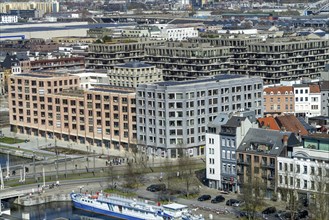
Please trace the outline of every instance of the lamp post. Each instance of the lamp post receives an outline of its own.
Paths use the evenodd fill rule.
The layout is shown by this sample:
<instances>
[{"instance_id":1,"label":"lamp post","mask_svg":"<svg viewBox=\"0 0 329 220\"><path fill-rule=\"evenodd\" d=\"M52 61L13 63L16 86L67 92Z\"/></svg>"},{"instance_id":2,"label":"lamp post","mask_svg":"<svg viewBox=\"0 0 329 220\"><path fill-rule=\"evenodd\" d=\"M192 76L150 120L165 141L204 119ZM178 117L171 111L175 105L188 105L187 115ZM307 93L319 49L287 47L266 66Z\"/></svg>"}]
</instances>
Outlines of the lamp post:
<instances>
[{"instance_id":1,"label":"lamp post","mask_svg":"<svg viewBox=\"0 0 329 220\"><path fill-rule=\"evenodd\" d=\"M33 151L33 170L35 182L37 182L36 172L35 159L35 151Z\"/></svg>"}]
</instances>

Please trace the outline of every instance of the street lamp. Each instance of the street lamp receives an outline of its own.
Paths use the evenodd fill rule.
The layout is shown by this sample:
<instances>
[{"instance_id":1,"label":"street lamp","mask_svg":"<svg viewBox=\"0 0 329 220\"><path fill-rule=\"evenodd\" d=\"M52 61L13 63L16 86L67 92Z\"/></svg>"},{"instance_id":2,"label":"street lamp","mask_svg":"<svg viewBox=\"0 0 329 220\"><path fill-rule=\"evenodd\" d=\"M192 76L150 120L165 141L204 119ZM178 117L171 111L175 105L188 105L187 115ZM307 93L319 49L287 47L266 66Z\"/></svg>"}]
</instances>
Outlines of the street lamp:
<instances>
[{"instance_id":1,"label":"street lamp","mask_svg":"<svg viewBox=\"0 0 329 220\"><path fill-rule=\"evenodd\" d=\"M35 159L35 151L33 151L33 169L35 182L37 182L36 173Z\"/></svg>"}]
</instances>

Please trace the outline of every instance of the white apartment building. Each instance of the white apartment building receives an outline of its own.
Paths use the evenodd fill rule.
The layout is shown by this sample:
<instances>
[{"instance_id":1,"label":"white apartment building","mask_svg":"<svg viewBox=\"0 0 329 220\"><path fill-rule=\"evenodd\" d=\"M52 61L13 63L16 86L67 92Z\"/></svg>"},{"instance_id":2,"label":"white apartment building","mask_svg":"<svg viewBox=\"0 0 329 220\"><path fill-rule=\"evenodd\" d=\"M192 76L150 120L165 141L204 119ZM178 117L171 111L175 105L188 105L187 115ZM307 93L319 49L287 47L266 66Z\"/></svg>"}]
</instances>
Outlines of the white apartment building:
<instances>
[{"instance_id":1,"label":"white apartment building","mask_svg":"<svg viewBox=\"0 0 329 220\"><path fill-rule=\"evenodd\" d=\"M247 132L248 132L249 128L257 128L259 124L255 123L255 115L247 111L245 112L238 112L234 114L220 113L213 122L209 123L206 135L206 177L208 181L208 186L212 188L228 190L233 192L238 190L237 178L236 150Z\"/></svg>"},{"instance_id":2,"label":"white apartment building","mask_svg":"<svg viewBox=\"0 0 329 220\"><path fill-rule=\"evenodd\" d=\"M293 85L294 89L295 99L295 114L298 116L302 116L311 117L321 115L321 95L319 86L314 84L295 84L297 85Z\"/></svg>"},{"instance_id":3,"label":"white apartment building","mask_svg":"<svg viewBox=\"0 0 329 220\"><path fill-rule=\"evenodd\" d=\"M198 31L193 28L195 27L181 27L183 28L175 27L167 27L166 29L162 30L162 37L166 40L172 40L174 41L179 40L184 40L188 38L191 38L198 37Z\"/></svg>"},{"instance_id":4,"label":"white apartment building","mask_svg":"<svg viewBox=\"0 0 329 220\"><path fill-rule=\"evenodd\" d=\"M106 72L103 73L99 72L79 72L81 73L72 74L79 76L80 80L80 88L83 89L88 89L95 88L93 87L97 84L108 84L109 82L109 78Z\"/></svg>"},{"instance_id":5,"label":"white apartment building","mask_svg":"<svg viewBox=\"0 0 329 220\"><path fill-rule=\"evenodd\" d=\"M0 19L0 23L4 24L8 24L17 23L18 21L18 17L17 15L13 15L1 14Z\"/></svg>"},{"instance_id":6,"label":"white apartment building","mask_svg":"<svg viewBox=\"0 0 329 220\"><path fill-rule=\"evenodd\" d=\"M300 147L295 147L293 150L293 158L279 157L278 158L277 168L278 172L278 176L277 180L279 196L281 198L286 195L280 194L281 190L279 189L287 189L287 188L295 190L301 194L306 194L319 191L321 186L326 188L322 189L328 191L329 187L329 151L319 150Z\"/></svg>"}]
</instances>

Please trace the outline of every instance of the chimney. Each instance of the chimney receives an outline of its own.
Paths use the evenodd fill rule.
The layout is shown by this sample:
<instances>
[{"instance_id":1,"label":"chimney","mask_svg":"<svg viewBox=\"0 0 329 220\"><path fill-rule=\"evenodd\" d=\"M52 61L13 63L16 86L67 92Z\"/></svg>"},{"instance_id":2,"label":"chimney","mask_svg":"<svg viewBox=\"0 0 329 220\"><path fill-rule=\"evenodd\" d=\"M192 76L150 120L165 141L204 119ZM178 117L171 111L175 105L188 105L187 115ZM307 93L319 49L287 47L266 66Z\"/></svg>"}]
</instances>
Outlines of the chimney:
<instances>
[{"instance_id":1,"label":"chimney","mask_svg":"<svg viewBox=\"0 0 329 220\"><path fill-rule=\"evenodd\" d=\"M288 135L283 135L282 143L283 141L283 146L287 147L288 143Z\"/></svg>"}]
</instances>

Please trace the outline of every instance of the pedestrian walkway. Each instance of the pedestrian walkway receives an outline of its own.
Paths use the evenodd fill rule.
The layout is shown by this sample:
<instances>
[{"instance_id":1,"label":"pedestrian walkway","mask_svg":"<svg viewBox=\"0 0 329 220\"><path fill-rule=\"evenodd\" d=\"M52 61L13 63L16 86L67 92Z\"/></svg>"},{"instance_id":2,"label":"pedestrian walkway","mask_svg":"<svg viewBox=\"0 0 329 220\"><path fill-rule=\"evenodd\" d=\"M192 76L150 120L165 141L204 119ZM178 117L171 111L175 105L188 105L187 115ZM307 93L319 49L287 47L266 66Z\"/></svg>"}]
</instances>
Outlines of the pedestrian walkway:
<instances>
[{"instance_id":1,"label":"pedestrian walkway","mask_svg":"<svg viewBox=\"0 0 329 220\"><path fill-rule=\"evenodd\" d=\"M120 157L124 157L124 158L133 156L129 152L111 149L103 147L91 146L83 144L79 144L74 142L59 140L41 137L36 137L31 135L21 134L16 134L13 132L11 132L9 127L5 127L7 128L2 128L2 132L4 136L9 137L16 138L29 141L21 143L16 144L12 144L8 145L9 144L0 143L2 145L7 146L11 146L28 150L31 150L37 152L45 152L40 149L44 148L57 146L58 147L66 148L81 151L87 152L91 154L97 154Z\"/></svg>"}]
</instances>

